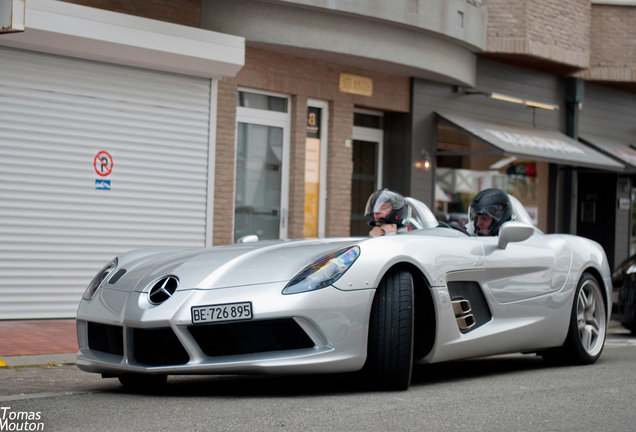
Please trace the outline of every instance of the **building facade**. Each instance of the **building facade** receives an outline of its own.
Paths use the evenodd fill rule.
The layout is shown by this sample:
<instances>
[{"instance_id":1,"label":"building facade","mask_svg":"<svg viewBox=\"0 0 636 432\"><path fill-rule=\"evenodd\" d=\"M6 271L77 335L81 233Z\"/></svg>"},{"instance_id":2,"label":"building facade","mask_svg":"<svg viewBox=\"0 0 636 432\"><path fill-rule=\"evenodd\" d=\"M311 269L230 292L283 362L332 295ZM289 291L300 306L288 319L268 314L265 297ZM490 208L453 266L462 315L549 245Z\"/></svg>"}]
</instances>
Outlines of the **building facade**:
<instances>
[{"instance_id":1,"label":"building facade","mask_svg":"<svg viewBox=\"0 0 636 432\"><path fill-rule=\"evenodd\" d=\"M55 1L31 0L24 5L24 31L0 33L0 256L0 319L72 317L86 282L104 263L125 250L147 247L180 246L201 247L211 243L211 202L214 197L213 176L218 84L222 76L234 76L244 64L245 39L172 23Z\"/></svg>"},{"instance_id":2,"label":"building facade","mask_svg":"<svg viewBox=\"0 0 636 432\"><path fill-rule=\"evenodd\" d=\"M471 196L487 186L502 187L519 198L545 232L568 232L593 238L603 244L613 265L633 253L632 192L635 161L636 65L634 29L636 2L575 0L400 0L391 2L298 0L212 0L111 2L100 0L26 0L24 28L0 34L0 111L0 199L2 206L0 253L9 258L0 265L0 319L71 317L85 286L102 263L128 249L165 246L199 247L232 243L245 235L256 234L263 239L365 235L364 206L371 192L384 186L422 200L446 217L462 219Z\"/></svg>"}]
</instances>

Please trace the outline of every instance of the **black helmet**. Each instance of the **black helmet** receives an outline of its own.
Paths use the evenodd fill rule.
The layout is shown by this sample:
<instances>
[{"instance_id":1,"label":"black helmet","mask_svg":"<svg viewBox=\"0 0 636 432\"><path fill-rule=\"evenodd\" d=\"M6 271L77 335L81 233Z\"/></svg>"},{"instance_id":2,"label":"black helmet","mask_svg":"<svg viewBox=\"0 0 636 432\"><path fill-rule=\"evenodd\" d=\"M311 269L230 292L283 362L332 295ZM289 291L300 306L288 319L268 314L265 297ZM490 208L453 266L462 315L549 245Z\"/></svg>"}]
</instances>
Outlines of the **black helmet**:
<instances>
[{"instance_id":1,"label":"black helmet","mask_svg":"<svg viewBox=\"0 0 636 432\"><path fill-rule=\"evenodd\" d=\"M395 224L399 227L404 226L408 211L404 198L401 194L389 190L385 188L374 192L368 199L365 210L365 216L370 226L375 226L379 223L386 223ZM390 205L390 212L376 220L373 213L380 213L383 207L387 210Z\"/></svg>"},{"instance_id":2,"label":"black helmet","mask_svg":"<svg viewBox=\"0 0 636 432\"><path fill-rule=\"evenodd\" d=\"M488 215L494 219L488 228L488 235L492 236L497 235L502 224L507 221L511 220L512 216L512 210L510 201L508 195L503 190L495 188L490 188L479 192L473 199L470 205L469 212L469 226L479 235L483 235L478 232L477 224L477 215Z\"/></svg>"}]
</instances>

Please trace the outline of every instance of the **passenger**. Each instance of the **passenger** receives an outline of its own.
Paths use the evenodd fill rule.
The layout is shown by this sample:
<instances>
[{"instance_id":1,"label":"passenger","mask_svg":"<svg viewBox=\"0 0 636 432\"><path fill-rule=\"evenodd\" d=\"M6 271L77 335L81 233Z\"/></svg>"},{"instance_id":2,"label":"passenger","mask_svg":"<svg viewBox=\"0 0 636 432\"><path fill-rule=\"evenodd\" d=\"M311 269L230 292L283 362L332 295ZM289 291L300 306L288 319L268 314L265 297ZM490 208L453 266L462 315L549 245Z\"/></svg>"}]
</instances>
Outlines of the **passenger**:
<instances>
[{"instance_id":1,"label":"passenger","mask_svg":"<svg viewBox=\"0 0 636 432\"><path fill-rule=\"evenodd\" d=\"M373 227L368 235L372 236L380 236L388 234L396 234L400 232L408 231L405 220L408 213L408 209L402 195L385 188L377 191L372 194L367 202L365 210L365 218L367 218L369 225Z\"/></svg>"},{"instance_id":2,"label":"passenger","mask_svg":"<svg viewBox=\"0 0 636 432\"><path fill-rule=\"evenodd\" d=\"M473 199L469 208L469 221L467 225L467 230L471 235L486 236L497 236L502 224L512 219L512 207L507 193L500 189L494 188L490 188L479 192Z\"/></svg>"}]
</instances>

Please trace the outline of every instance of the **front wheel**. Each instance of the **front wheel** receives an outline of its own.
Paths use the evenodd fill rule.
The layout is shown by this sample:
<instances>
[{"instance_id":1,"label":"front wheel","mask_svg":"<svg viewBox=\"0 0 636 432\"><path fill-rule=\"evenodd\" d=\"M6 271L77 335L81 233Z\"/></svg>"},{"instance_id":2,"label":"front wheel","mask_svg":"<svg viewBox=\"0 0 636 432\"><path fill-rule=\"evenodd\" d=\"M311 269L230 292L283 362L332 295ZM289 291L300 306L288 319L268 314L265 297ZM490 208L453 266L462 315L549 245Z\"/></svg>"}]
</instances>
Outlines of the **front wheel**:
<instances>
[{"instance_id":1,"label":"front wheel","mask_svg":"<svg viewBox=\"0 0 636 432\"><path fill-rule=\"evenodd\" d=\"M605 342L607 326L607 319L604 296L597 279L588 273L584 273L578 284L571 315L567 338L563 346L557 349L550 350L543 354L546 360L562 363L577 364L591 364L598 360L602 352Z\"/></svg>"},{"instance_id":2,"label":"front wheel","mask_svg":"<svg viewBox=\"0 0 636 432\"><path fill-rule=\"evenodd\" d=\"M367 361L364 368L371 378L376 380L380 387L389 390L406 390L410 384L413 362L414 315L413 306L413 281L410 273L401 271L388 274L381 281L376 291L372 306L369 327Z\"/></svg>"}]
</instances>

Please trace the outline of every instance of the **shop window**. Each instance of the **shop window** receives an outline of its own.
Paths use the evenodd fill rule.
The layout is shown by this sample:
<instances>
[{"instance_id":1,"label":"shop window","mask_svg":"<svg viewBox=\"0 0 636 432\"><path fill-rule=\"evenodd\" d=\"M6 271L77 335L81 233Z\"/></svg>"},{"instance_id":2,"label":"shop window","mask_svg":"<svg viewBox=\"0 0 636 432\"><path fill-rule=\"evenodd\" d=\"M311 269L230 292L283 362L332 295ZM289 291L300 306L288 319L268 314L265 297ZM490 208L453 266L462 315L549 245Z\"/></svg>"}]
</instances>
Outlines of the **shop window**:
<instances>
[{"instance_id":1,"label":"shop window","mask_svg":"<svg viewBox=\"0 0 636 432\"><path fill-rule=\"evenodd\" d=\"M354 114L354 126L375 129L383 129L383 122L384 118L382 115L378 115L378 113L355 111Z\"/></svg>"},{"instance_id":2,"label":"shop window","mask_svg":"<svg viewBox=\"0 0 636 432\"><path fill-rule=\"evenodd\" d=\"M288 98L284 97L280 97L264 94L242 91L238 91L238 106L241 107L284 113L288 113Z\"/></svg>"},{"instance_id":3,"label":"shop window","mask_svg":"<svg viewBox=\"0 0 636 432\"><path fill-rule=\"evenodd\" d=\"M441 220L463 224L468 221L467 211L473 196L483 189L494 187L499 188L516 197L528 211L535 224L538 224L539 203L538 190L537 161L504 156L488 145L447 124L438 123L437 132L437 152L435 176L436 190L435 212Z\"/></svg>"}]
</instances>

